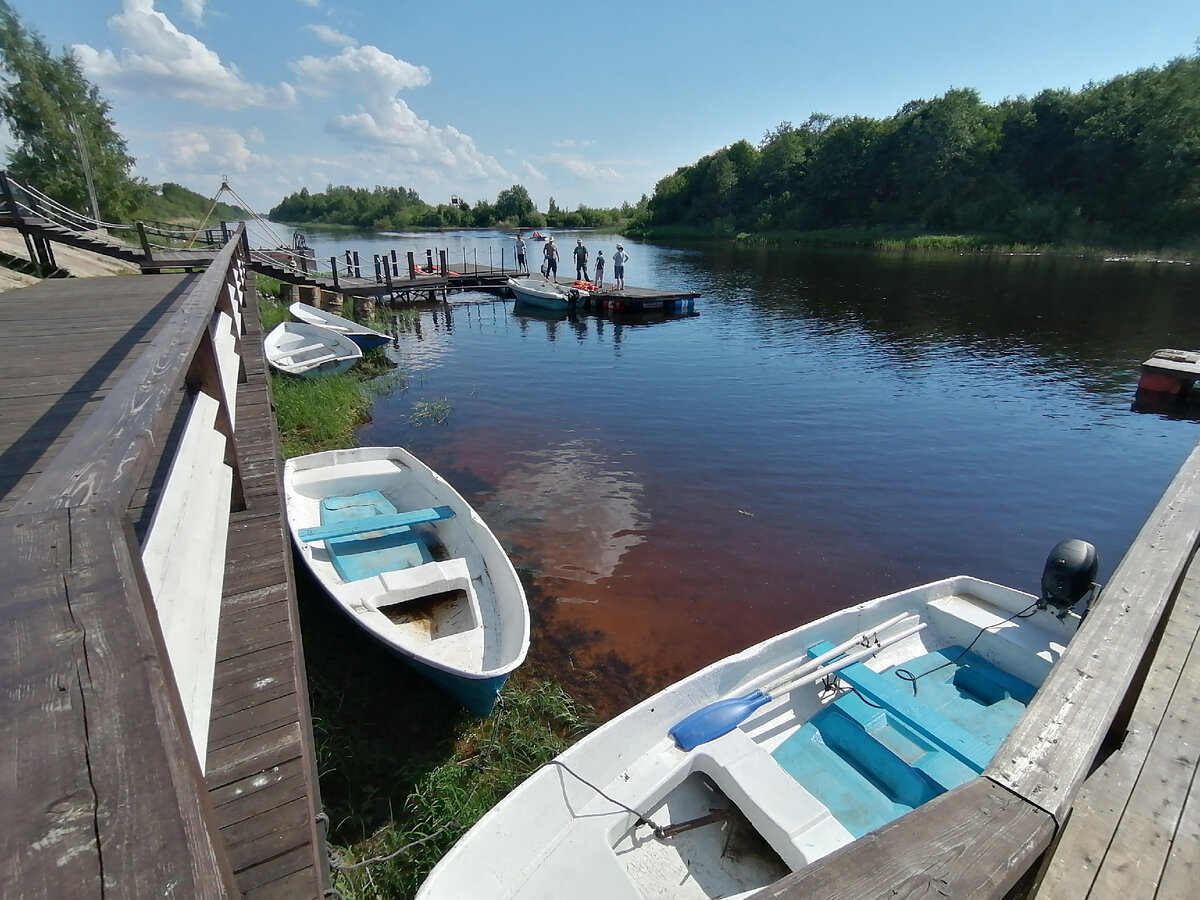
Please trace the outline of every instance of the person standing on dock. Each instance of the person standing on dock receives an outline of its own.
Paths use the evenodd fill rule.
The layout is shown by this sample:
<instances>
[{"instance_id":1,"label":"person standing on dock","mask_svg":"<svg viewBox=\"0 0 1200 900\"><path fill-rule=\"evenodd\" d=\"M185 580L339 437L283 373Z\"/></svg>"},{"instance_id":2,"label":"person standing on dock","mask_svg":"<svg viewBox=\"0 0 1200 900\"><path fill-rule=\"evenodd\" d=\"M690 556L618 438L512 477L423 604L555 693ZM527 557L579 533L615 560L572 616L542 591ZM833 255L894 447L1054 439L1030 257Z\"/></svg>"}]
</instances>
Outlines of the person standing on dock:
<instances>
[{"instance_id":1,"label":"person standing on dock","mask_svg":"<svg viewBox=\"0 0 1200 900\"><path fill-rule=\"evenodd\" d=\"M524 274L528 275L528 269L526 251L526 243L519 232L516 241L516 254L518 274Z\"/></svg>"},{"instance_id":2,"label":"person standing on dock","mask_svg":"<svg viewBox=\"0 0 1200 900\"><path fill-rule=\"evenodd\" d=\"M557 284L557 269L559 254L553 237L548 237L545 246L544 251L545 262L543 268L543 275L548 279L553 275L554 282Z\"/></svg>"},{"instance_id":3,"label":"person standing on dock","mask_svg":"<svg viewBox=\"0 0 1200 900\"><path fill-rule=\"evenodd\" d=\"M592 282L597 285L602 289L603 285L605 262L602 250L598 250L597 257L595 263L595 276Z\"/></svg>"},{"instance_id":4,"label":"person standing on dock","mask_svg":"<svg viewBox=\"0 0 1200 900\"><path fill-rule=\"evenodd\" d=\"M588 252L582 240L578 238L576 247L574 250L574 256L577 273L576 280L585 281L588 279Z\"/></svg>"},{"instance_id":5,"label":"person standing on dock","mask_svg":"<svg viewBox=\"0 0 1200 900\"><path fill-rule=\"evenodd\" d=\"M613 256L615 289L619 291L624 289L625 285L624 276L624 267L630 256L623 249L623 245L617 245L616 253Z\"/></svg>"}]
</instances>

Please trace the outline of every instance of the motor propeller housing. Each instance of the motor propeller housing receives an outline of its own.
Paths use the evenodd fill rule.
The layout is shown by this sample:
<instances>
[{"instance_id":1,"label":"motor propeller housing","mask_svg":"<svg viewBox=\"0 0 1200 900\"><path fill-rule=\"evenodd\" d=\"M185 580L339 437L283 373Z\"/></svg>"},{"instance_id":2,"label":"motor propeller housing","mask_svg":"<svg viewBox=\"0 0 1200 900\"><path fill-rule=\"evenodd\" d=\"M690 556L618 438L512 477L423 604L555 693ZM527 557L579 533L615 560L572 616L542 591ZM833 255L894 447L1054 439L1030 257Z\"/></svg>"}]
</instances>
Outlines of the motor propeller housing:
<instances>
[{"instance_id":1,"label":"motor propeller housing","mask_svg":"<svg viewBox=\"0 0 1200 900\"><path fill-rule=\"evenodd\" d=\"M1066 539L1055 545L1048 558L1041 579L1041 595L1037 604L1039 609L1054 608L1060 618L1095 588L1099 562L1095 547L1086 541L1075 539Z\"/></svg>"}]
</instances>

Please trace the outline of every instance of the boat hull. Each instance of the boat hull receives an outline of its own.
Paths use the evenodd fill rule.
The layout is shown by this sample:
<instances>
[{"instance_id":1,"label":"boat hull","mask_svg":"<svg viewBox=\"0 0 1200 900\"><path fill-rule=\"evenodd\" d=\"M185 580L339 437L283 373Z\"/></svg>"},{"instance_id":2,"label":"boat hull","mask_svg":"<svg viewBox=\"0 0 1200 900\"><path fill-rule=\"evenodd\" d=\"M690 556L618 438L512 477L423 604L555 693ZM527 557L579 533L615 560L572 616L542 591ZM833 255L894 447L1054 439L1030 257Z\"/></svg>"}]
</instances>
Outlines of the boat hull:
<instances>
[{"instance_id":1,"label":"boat hull","mask_svg":"<svg viewBox=\"0 0 1200 900\"><path fill-rule=\"evenodd\" d=\"M529 778L476 824L434 869L417 896L423 900L464 896L540 897L565 891L574 897L702 899L748 895L894 819L936 795L979 775L1061 653L1077 623L1041 610L1024 619L1017 614L1037 607L1033 596L964 575L857 605L763 642L705 668L614 718ZM845 668L794 688L781 687L734 726L686 750L670 734L686 719L720 701L745 697L821 652L893 619L898 623L877 631L882 643ZM716 807L729 819L660 838L653 828L707 818ZM912 701L913 684L894 674L901 668L918 676L919 702ZM822 690L836 677L845 690Z\"/></svg>"},{"instance_id":2,"label":"boat hull","mask_svg":"<svg viewBox=\"0 0 1200 900\"><path fill-rule=\"evenodd\" d=\"M573 309L580 302L586 299L587 293L578 289L555 285L548 281L535 279L517 279L509 278L507 285L518 301L536 307L558 311Z\"/></svg>"},{"instance_id":3,"label":"boat hull","mask_svg":"<svg viewBox=\"0 0 1200 900\"><path fill-rule=\"evenodd\" d=\"M289 311L296 320L309 324L331 329L348 337L363 350L373 349L390 343L391 339L388 335L366 327L351 320L332 313L297 301L289 305Z\"/></svg>"},{"instance_id":4,"label":"boat hull","mask_svg":"<svg viewBox=\"0 0 1200 900\"><path fill-rule=\"evenodd\" d=\"M329 596L367 634L479 716L489 714L508 676L523 662L529 648L529 612L522 585L501 545L479 516L447 482L402 448L370 447L311 454L285 461L284 480L289 526L300 556Z\"/></svg>"}]
</instances>

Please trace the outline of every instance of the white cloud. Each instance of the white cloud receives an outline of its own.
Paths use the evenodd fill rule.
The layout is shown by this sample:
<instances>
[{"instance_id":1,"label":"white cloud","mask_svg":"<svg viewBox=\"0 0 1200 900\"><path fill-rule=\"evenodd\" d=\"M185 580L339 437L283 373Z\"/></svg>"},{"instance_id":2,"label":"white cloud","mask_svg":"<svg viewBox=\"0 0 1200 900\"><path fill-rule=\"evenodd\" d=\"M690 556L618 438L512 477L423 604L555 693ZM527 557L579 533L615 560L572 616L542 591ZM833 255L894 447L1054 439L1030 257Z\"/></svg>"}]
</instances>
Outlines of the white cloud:
<instances>
[{"instance_id":1,"label":"white cloud","mask_svg":"<svg viewBox=\"0 0 1200 900\"><path fill-rule=\"evenodd\" d=\"M310 24L303 27L312 32L321 41L340 47L355 47L358 42L353 38L329 26L320 24Z\"/></svg>"},{"instance_id":2,"label":"white cloud","mask_svg":"<svg viewBox=\"0 0 1200 900\"><path fill-rule=\"evenodd\" d=\"M109 27L128 43L118 54L110 50L98 50L86 45L75 45L74 50L86 74L104 87L136 93L155 93L213 108L231 110L249 107L287 107L295 104L295 90L287 82L271 88L246 82L234 66L225 66L218 55L194 36L182 32L163 14L155 10L153 0L125 0L123 11L109 20Z\"/></svg>"},{"instance_id":3,"label":"white cloud","mask_svg":"<svg viewBox=\"0 0 1200 900\"><path fill-rule=\"evenodd\" d=\"M185 15L194 22L198 24L202 23L205 12L207 0L181 0L181 6Z\"/></svg>"},{"instance_id":4,"label":"white cloud","mask_svg":"<svg viewBox=\"0 0 1200 900\"><path fill-rule=\"evenodd\" d=\"M180 128L158 136L162 147L161 164L165 169L181 169L187 171L209 171L217 169L223 172L243 173L270 165L270 158L251 151L250 143L261 143L262 135L255 132L246 137L232 129L218 127Z\"/></svg>"},{"instance_id":5,"label":"white cloud","mask_svg":"<svg viewBox=\"0 0 1200 900\"><path fill-rule=\"evenodd\" d=\"M452 126L438 127L417 116L404 100L398 97L399 91L425 86L432 80L428 68L411 64L370 45L346 49L337 56L325 58L307 56L290 64L303 90L324 93L347 93L357 96L356 112L334 115L326 124L326 131L352 145L386 153L388 157L402 163L452 169L466 177L505 175L505 170L495 159L480 151L472 138Z\"/></svg>"},{"instance_id":6,"label":"white cloud","mask_svg":"<svg viewBox=\"0 0 1200 900\"><path fill-rule=\"evenodd\" d=\"M577 157L562 156L553 156L553 162L572 175L584 179L595 181L621 181L621 175L611 166L601 166L588 160Z\"/></svg>"}]
</instances>

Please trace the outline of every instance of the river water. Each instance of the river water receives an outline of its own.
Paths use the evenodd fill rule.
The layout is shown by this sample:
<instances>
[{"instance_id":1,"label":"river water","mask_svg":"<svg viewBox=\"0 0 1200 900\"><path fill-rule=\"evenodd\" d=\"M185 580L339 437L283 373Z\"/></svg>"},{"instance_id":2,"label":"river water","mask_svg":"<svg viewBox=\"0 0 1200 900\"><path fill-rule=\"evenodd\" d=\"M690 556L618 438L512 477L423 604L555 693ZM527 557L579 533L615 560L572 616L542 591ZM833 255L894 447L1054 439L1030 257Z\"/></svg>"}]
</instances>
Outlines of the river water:
<instances>
[{"instance_id":1,"label":"river water","mask_svg":"<svg viewBox=\"0 0 1200 900\"><path fill-rule=\"evenodd\" d=\"M633 243L608 235L559 233L564 252L582 236L593 254L626 245L629 285L699 291L695 316L673 318L555 315L514 308L514 302L472 293L421 310L419 326L399 332L390 353L412 375L407 386L378 399L360 443L406 445L456 486L492 526L526 582L534 621L531 667L562 682L606 717L714 659L851 603L954 574L971 574L1037 593L1045 555L1062 538L1082 538L1098 546L1102 579L1112 571L1197 439L1197 423L1131 409L1139 362L1159 347L1200 348L1197 267L1080 259L737 247L726 244L682 248ZM449 259L512 264L512 237L496 231L434 235L306 235L322 259L355 248L367 267L373 253L448 249ZM443 425L414 415L426 403L449 410Z\"/></svg>"}]
</instances>

